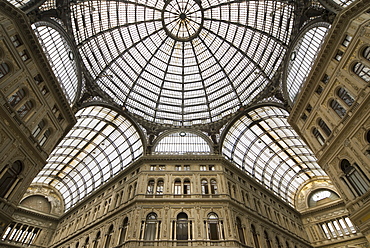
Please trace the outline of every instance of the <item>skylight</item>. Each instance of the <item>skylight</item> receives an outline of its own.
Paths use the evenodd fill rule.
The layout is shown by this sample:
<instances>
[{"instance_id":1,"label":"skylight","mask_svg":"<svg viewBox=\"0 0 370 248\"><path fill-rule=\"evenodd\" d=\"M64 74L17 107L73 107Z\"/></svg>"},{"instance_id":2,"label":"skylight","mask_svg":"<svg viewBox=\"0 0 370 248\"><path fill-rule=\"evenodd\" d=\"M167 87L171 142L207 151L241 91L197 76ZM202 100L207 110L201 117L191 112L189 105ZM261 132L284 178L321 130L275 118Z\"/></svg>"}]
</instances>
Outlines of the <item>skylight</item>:
<instances>
[{"instance_id":1,"label":"skylight","mask_svg":"<svg viewBox=\"0 0 370 248\"><path fill-rule=\"evenodd\" d=\"M129 111L149 121L180 126L210 123L221 119L235 112L242 105L248 104L261 92L272 79L283 59L291 34L294 16L294 5L277 1L218 1L214 0L202 1L193 0L143 1L105 1L96 0L71 3L71 21L77 45L85 66L97 84L119 104L126 107Z\"/></svg>"},{"instance_id":2,"label":"skylight","mask_svg":"<svg viewBox=\"0 0 370 248\"><path fill-rule=\"evenodd\" d=\"M178 155L191 154L211 154L211 149L209 143L206 142L207 137L202 137L198 134L192 132L184 131L178 131L176 132L172 132L168 134L159 140L159 142L155 145L154 154L168 154L173 155L180 154Z\"/></svg>"},{"instance_id":3,"label":"skylight","mask_svg":"<svg viewBox=\"0 0 370 248\"><path fill-rule=\"evenodd\" d=\"M289 64L287 69L287 77L286 81L287 87L287 92L289 96L290 101L293 102L297 96L300 90L302 85L305 81L310 72L313 65L323 43L327 33L329 29L329 24L325 23L319 23L313 27L309 28L302 36L295 45L290 55L290 59Z\"/></svg>"},{"instance_id":4,"label":"skylight","mask_svg":"<svg viewBox=\"0 0 370 248\"><path fill-rule=\"evenodd\" d=\"M287 122L288 112L280 108L271 106L266 106L251 111L234 123L227 134L223 143L223 154L247 173L255 178L267 188L271 190L277 195L292 205L294 205L294 198L299 186L311 179L326 175L317 163L313 154L307 146L293 129Z\"/></svg>"},{"instance_id":5,"label":"skylight","mask_svg":"<svg viewBox=\"0 0 370 248\"><path fill-rule=\"evenodd\" d=\"M51 22L38 22L33 25L34 31L39 40L42 47L57 78L60 83L69 103L72 105L76 100L79 83L78 75L77 66L75 59L75 55L72 51L70 46L67 41L67 40L59 31L52 27Z\"/></svg>"},{"instance_id":6,"label":"skylight","mask_svg":"<svg viewBox=\"0 0 370 248\"><path fill-rule=\"evenodd\" d=\"M32 183L40 183L49 185L57 189L63 195L65 206L65 210L67 210L111 178L143 154L143 146L139 134L131 123L122 116L112 110L105 108L96 106L92 106L80 110L77 114L77 123L55 149L48 159L48 163L36 177Z\"/></svg>"}]
</instances>

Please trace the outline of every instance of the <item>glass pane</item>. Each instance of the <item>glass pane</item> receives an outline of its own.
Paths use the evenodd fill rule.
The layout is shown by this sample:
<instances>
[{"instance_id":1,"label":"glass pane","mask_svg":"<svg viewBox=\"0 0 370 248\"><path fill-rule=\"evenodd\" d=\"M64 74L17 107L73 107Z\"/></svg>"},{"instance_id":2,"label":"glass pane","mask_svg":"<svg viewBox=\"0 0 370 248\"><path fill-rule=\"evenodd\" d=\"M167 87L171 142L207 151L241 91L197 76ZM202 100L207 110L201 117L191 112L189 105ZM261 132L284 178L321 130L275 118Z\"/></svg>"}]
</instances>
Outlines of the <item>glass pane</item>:
<instances>
[{"instance_id":1,"label":"glass pane","mask_svg":"<svg viewBox=\"0 0 370 248\"><path fill-rule=\"evenodd\" d=\"M291 55L291 59L288 66L287 73L287 90L290 99L293 103L298 94L302 85L306 79L317 56L323 43L329 28L326 24L321 24L324 26L315 27L307 31L303 36L297 43Z\"/></svg>"},{"instance_id":2,"label":"glass pane","mask_svg":"<svg viewBox=\"0 0 370 248\"><path fill-rule=\"evenodd\" d=\"M194 133L186 132L180 132L178 133L174 133L170 134L159 141L154 150L154 154L211 154L211 149L208 143L201 137Z\"/></svg>"},{"instance_id":3,"label":"glass pane","mask_svg":"<svg viewBox=\"0 0 370 248\"><path fill-rule=\"evenodd\" d=\"M355 1L356 0L331 0L340 6L342 7L346 7L350 5L351 3Z\"/></svg>"},{"instance_id":4,"label":"glass pane","mask_svg":"<svg viewBox=\"0 0 370 248\"><path fill-rule=\"evenodd\" d=\"M123 169L133 161L143 154L143 149L139 134L130 122L122 116L113 110L98 106L91 106L81 110L76 114L77 122L71 130L54 150L48 159L48 163L32 182L37 183L45 183L59 190L64 198L65 206L65 210L67 210Z\"/></svg>"},{"instance_id":5,"label":"glass pane","mask_svg":"<svg viewBox=\"0 0 370 248\"><path fill-rule=\"evenodd\" d=\"M4 63L1 63L0 66L0 78L4 77L9 71L9 67L8 64Z\"/></svg>"},{"instance_id":6,"label":"glass pane","mask_svg":"<svg viewBox=\"0 0 370 248\"><path fill-rule=\"evenodd\" d=\"M293 205L295 195L299 186L314 177L326 175L316 162L316 159L308 147L293 129L287 122L288 112L280 108L271 106L266 106L251 111L234 123L227 134L222 145L222 150L223 154L241 168L248 174L254 177L266 187L270 189L277 195L289 203Z\"/></svg>"},{"instance_id":7,"label":"glass pane","mask_svg":"<svg viewBox=\"0 0 370 248\"><path fill-rule=\"evenodd\" d=\"M21 7L25 5L29 2L31 1L29 0L6 0L15 6L19 8L20 7Z\"/></svg>"},{"instance_id":8,"label":"glass pane","mask_svg":"<svg viewBox=\"0 0 370 248\"><path fill-rule=\"evenodd\" d=\"M355 64L354 68L354 72L365 81L368 82L370 82L370 68L359 62Z\"/></svg>"},{"instance_id":9,"label":"glass pane","mask_svg":"<svg viewBox=\"0 0 370 248\"><path fill-rule=\"evenodd\" d=\"M71 49L65 38L55 29L49 26L47 22L38 22L33 25L35 34L36 34L43 49L47 56L51 66L70 104L71 104L75 101L78 87L77 66Z\"/></svg>"},{"instance_id":10,"label":"glass pane","mask_svg":"<svg viewBox=\"0 0 370 248\"><path fill-rule=\"evenodd\" d=\"M290 41L296 4L292 2L268 1L199 1L195 0L143 1L97 1L71 2L70 6L72 30L84 65L97 84L118 103L126 106L130 112L134 113L147 120L159 123L186 126L214 122L237 111L241 105L248 104L269 84L283 60L287 45Z\"/></svg>"}]
</instances>

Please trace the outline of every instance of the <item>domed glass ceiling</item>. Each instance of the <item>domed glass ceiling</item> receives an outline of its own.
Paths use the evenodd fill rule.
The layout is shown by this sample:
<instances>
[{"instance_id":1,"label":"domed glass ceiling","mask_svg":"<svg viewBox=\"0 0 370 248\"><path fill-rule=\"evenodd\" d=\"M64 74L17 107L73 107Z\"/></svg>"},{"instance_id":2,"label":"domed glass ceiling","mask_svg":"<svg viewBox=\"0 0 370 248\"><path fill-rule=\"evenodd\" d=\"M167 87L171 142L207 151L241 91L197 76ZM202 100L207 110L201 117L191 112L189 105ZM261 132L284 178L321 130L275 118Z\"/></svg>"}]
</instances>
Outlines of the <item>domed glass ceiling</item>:
<instances>
[{"instance_id":1,"label":"domed glass ceiling","mask_svg":"<svg viewBox=\"0 0 370 248\"><path fill-rule=\"evenodd\" d=\"M213 122L233 113L242 105L248 104L264 89L271 80L282 61L292 31L294 6L288 3L275 1L173 0L101 1L97 0L71 3L71 21L77 45L85 66L97 84L119 104L126 107L129 111L150 121L181 126L186 126Z\"/></svg>"}]
</instances>

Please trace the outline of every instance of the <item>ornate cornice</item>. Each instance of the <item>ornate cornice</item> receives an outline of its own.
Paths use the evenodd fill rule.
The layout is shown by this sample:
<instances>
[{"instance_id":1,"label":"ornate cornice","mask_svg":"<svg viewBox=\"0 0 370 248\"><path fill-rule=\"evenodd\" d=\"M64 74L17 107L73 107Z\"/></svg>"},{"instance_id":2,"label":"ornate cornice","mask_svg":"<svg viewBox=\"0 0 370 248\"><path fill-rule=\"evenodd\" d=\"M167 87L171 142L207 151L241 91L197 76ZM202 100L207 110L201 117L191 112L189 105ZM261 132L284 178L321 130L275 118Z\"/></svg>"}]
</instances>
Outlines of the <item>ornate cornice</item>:
<instances>
[{"instance_id":1,"label":"ornate cornice","mask_svg":"<svg viewBox=\"0 0 370 248\"><path fill-rule=\"evenodd\" d=\"M24 214L28 216L33 216L39 218L43 219L41 220L59 221L59 217L58 216L54 216L49 214L43 213L36 210L29 209L21 206L18 206L17 210L16 210L15 214L19 213Z\"/></svg>"},{"instance_id":2,"label":"ornate cornice","mask_svg":"<svg viewBox=\"0 0 370 248\"><path fill-rule=\"evenodd\" d=\"M311 216L316 213L320 212L321 213L328 210L333 210L338 208L339 207L345 207L344 203L342 199L339 199L339 200L328 203L324 205L322 205L315 207L306 209L301 211L302 218L305 218L307 214L308 215Z\"/></svg>"}]
</instances>

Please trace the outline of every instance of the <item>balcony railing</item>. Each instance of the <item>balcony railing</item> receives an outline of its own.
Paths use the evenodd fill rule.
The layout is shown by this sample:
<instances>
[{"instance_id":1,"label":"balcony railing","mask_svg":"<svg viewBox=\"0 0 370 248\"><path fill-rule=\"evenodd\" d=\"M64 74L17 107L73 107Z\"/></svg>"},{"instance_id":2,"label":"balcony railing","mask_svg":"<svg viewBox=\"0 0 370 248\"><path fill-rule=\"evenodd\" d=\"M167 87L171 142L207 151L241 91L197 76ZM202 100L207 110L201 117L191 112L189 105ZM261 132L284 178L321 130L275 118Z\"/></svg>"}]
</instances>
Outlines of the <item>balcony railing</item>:
<instances>
[{"instance_id":1,"label":"balcony railing","mask_svg":"<svg viewBox=\"0 0 370 248\"><path fill-rule=\"evenodd\" d=\"M114 248L123 248L146 247L173 247L180 246L203 247L219 247L242 248L253 248L253 247L245 245L236 240L211 240L213 241L207 240L189 240L185 241L181 240L182 241L172 240L158 240L146 241L142 240L138 241L134 241L130 240L131 241L127 241L120 245L113 247Z\"/></svg>"}]
</instances>

